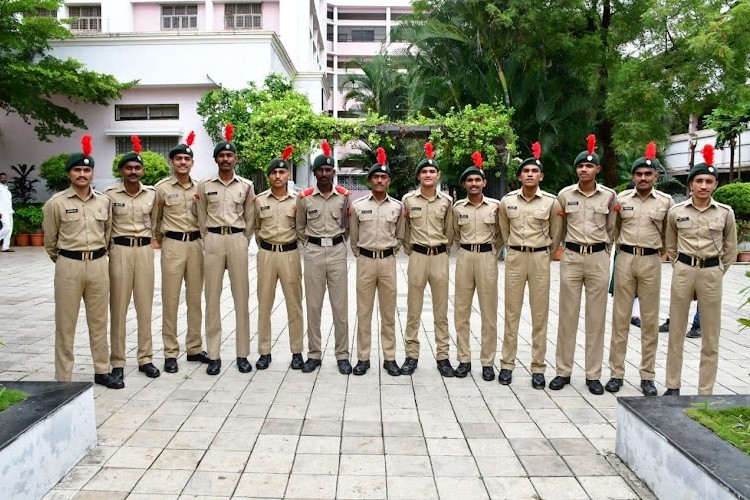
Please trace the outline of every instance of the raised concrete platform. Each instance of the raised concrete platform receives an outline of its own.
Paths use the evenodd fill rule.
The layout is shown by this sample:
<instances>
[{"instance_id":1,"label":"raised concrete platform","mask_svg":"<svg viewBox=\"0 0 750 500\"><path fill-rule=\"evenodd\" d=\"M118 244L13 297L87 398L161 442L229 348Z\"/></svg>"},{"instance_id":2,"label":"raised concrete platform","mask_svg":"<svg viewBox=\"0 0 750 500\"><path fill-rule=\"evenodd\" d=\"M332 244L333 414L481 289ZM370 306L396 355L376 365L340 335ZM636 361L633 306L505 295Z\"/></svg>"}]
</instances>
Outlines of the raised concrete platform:
<instances>
[{"instance_id":1,"label":"raised concrete platform","mask_svg":"<svg viewBox=\"0 0 750 500\"><path fill-rule=\"evenodd\" d=\"M645 482L658 498L669 499L750 499L750 457L746 454L685 414L685 410L695 404L703 405L706 401L710 407L716 409L734 406L750 405L750 396L746 395L728 396L690 396L647 398L631 397L618 398L616 453L641 480Z\"/></svg>"}]
</instances>

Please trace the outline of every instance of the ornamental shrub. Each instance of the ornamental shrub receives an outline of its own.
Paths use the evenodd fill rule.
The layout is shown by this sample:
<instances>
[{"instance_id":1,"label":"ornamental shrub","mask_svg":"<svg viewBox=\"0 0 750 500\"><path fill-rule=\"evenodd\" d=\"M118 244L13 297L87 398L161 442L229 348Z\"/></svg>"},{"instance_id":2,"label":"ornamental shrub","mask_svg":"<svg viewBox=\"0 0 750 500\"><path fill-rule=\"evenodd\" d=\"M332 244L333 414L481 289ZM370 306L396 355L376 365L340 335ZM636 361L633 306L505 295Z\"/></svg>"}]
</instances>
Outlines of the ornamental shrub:
<instances>
[{"instance_id":1,"label":"ornamental shrub","mask_svg":"<svg viewBox=\"0 0 750 500\"><path fill-rule=\"evenodd\" d=\"M732 207L735 213L737 219L741 219L746 220L750 219L750 183L739 182L735 182L721 186L715 191L713 196L716 201L726 204Z\"/></svg>"},{"instance_id":2,"label":"ornamental shrub","mask_svg":"<svg viewBox=\"0 0 750 500\"><path fill-rule=\"evenodd\" d=\"M143 160L145 173L141 180L142 184L152 186L159 181L167 177L171 174L171 170L165 158L160 154L150 151L142 151L141 156ZM118 162L123 155L118 155L113 159L112 172L117 179L123 179L118 166Z\"/></svg>"},{"instance_id":3,"label":"ornamental shrub","mask_svg":"<svg viewBox=\"0 0 750 500\"><path fill-rule=\"evenodd\" d=\"M53 193L65 190L69 187L70 181L65 166L69 156L66 152L49 158L42 163L40 169L40 177L44 179L48 190Z\"/></svg>"}]
</instances>

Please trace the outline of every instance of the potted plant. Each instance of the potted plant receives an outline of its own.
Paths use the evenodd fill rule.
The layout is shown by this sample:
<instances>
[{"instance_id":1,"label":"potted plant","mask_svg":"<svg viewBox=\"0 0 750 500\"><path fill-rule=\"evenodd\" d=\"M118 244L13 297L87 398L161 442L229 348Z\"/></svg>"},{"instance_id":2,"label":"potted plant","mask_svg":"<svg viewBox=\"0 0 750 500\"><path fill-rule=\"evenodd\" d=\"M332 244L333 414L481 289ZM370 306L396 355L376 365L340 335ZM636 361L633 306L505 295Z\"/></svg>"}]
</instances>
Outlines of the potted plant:
<instances>
[{"instance_id":1,"label":"potted plant","mask_svg":"<svg viewBox=\"0 0 750 500\"><path fill-rule=\"evenodd\" d=\"M737 219L736 223L737 233L737 242L738 240L737 249L738 253L737 260L739 262L750 262L750 220Z\"/></svg>"},{"instance_id":2,"label":"potted plant","mask_svg":"<svg viewBox=\"0 0 750 500\"><path fill-rule=\"evenodd\" d=\"M18 246L43 246L43 236L42 229L43 215L42 206L37 204L30 204L16 208L14 219L14 231L16 238L16 242Z\"/></svg>"},{"instance_id":3,"label":"potted plant","mask_svg":"<svg viewBox=\"0 0 750 500\"><path fill-rule=\"evenodd\" d=\"M20 204L29 203L33 200L36 193L35 185L40 181L37 179L32 179L31 174L36 169L35 165L18 164L10 167L17 175L10 180L10 190L12 194L14 203Z\"/></svg>"}]
</instances>

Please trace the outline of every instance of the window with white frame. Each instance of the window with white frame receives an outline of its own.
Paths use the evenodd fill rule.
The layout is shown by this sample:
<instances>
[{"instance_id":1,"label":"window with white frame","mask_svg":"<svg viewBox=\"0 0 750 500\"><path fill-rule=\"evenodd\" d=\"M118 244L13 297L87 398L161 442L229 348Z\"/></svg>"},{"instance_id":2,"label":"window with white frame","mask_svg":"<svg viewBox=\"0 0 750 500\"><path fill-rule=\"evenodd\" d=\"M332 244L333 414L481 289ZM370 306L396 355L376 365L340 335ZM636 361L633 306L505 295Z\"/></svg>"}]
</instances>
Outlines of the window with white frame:
<instances>
[{"instance_id":1,"label":"window with white frame","mask_svg":"<svg viewBox=\"0 0 750 500\"><path fill-rule=\"evenodd\" d=\"M225 6L225 29L262 29L262 5L259 3L227 3Z\"/></svg>"},{"instance_id":2,"label":"window with white frame","mask_svg":"<svg viewBox=\"0 0 750 500\"><path fill-rule=\"evenodd\" d=\"M151 104L145 105L137 104L129 105L115 105L115 121L122 121L147 120L164 120L179 119L179 104Z\"/></svg>"},{"instance_id":3,"label":"window with white frame","mask_svg":"<svg viewBox=\"0 0 750 500\"><path fill-rule=\"evenodd\" d=\"M197 5L183 4L179 5L161 5L161 24L162 30L197 30Z\"/></svg>"},{"instance_id":4,"label":"window with white frame","mask_svg":"<svg viewBox=\"0 0 750 500\"><path fill-rule=\"evenodd\" d=\"M57 18L57 10L52 10L44 8L37 8L37 16L40 17L46 17Z\"/></svg>"},{"instance_id":5,"label":"window with white frame","mask_svg":"<svg viewBox=\"0 0 750 500\"><path fill-rule=\"evenodd\" d=\"M101 14L101 5L90 5L86 6L70 5L68 8L68 17L73 19L70 25L71 31L78 33L84 33L101 32L102 23Z\"/></svg>"}]
</instances>

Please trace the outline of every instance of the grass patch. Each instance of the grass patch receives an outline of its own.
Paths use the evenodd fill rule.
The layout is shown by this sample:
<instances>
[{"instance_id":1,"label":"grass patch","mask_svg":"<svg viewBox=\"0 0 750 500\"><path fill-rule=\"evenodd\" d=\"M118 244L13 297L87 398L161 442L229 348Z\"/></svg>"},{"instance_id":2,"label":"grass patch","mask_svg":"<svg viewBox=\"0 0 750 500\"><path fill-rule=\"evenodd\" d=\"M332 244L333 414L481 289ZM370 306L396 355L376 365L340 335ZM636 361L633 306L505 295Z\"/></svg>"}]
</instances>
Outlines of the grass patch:
<instances>
[{"instance_id":1,"label":"grass patch","mask_svg":"<svg viewBox=\"0 0 750 500\"><path fill-rule=\"evenodd\" d=\"M702 405L699 407L686 410L686 412L689 416L711 430L724 440L729 442L750 456L750 407L746 406L742 406L722 409L711 409L706 406Z\"/></svg>"},{"instance_id":2,"label":"grass patch","mask_svg":"<svg viewBox=\"0 0 750 500\"><path fill-rule=\"evenodd\" d=\"M0 386L0 412L11 406L15 404L25 400L27 396L24 392L17 390L8 390Z\"/></svg>"}]
</instances>

